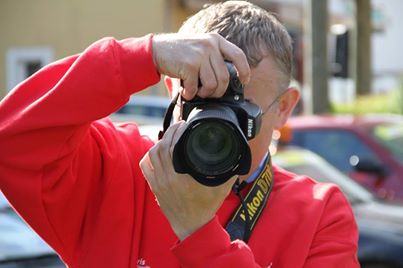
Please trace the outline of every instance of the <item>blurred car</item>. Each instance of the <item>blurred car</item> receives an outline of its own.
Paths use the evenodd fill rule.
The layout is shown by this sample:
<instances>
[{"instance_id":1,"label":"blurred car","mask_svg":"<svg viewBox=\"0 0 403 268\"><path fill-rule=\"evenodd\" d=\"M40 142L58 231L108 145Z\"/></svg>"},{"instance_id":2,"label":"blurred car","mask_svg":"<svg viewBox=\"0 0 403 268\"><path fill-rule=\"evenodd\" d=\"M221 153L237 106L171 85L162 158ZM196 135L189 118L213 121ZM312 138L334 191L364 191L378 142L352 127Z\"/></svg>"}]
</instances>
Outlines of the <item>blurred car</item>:
<instances>
[{"instance_id":1,"label":"blurred car","mask_svg":"<svg viewBox=\"0 0 403 268\"><path fill-rule=\"evenodd\" d=\"M273 157L273 162L285 169L298 174L304 174L318 181L325 182L330 182L338 185L344 193L352 207L358 224L359 232L358 258L362 268L394 268L403 267L403 206L379 201L374 195L353 180L349 178L322 158L309 150L291 146L286 146L277 150Z\"/></svg>"},{"instance_id":2,"label":"blurred car","mask_svg":"<svg viewBox=\"0 0 403 268\"><path fill-rule=\"evenodd\" d=\"M162 124L164 118L165 112L171 101L168 97L156 96L133 95L128 102L117 111L110 115L111 120L115 122L135 122L140 125L158 124Z\"/></svg>"},{"instance_id":3,"label":"blurred car","mask_svg":"<svg viewBox=\"0 0 403 268\"><path fill-rule=\"evenodd\" d=\"M361 116L335 115L333 116L299 116L290 118L288 124L292 131L292 137L289 142L289 144L306 148L320 155L330 163L346 174L351 177L381 198L390 200L403 201L403 117L390 115L379 116L371 115Z\"/></svg>"},{"instance_id":4,"label":"blurred car","mask_svg":"<svg viewBox=\"0 0 403 268\"><path fill-rule=\"evenodd\" d=\"M0 268L64 268L66 267L55 252L33 231L24 223L9 205L0 190Z\"/></svg>"}]
</instances>

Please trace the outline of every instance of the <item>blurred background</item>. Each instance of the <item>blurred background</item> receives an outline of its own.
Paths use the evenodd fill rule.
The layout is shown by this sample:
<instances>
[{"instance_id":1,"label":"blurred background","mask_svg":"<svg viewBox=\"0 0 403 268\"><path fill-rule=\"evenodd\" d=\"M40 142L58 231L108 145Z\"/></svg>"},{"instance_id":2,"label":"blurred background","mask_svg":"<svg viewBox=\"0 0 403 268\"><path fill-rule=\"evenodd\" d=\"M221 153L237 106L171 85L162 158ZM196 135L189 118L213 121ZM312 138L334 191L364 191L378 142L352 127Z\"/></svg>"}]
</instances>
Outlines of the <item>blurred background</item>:
<instances>
[{"instance_id":1,"label":"blurred background","mask_svg":"<svg viewBox=\"0 0 403 268\"><path fill-rule=\"evenodd\" d=\"M338 184L346 195L353 208L360 229L359 259L363 268L403 268L403 58L401 26L403 22L403 0L250 0L256 4L274 13L286 26L294 41L294 68L292 84L301 90L302 98L287 126L280 130L275 131L271 148L274 162L294 172L306 174L320 181L325 181ZM97 0L0 0L0 99L4 97L12 88L50 62L82 51L92 43L104 37L112 36L118 39L143 36L149 33L175 32L186 18L207 4L219 1L187 0L121 0L117 1ZM64 267L52 250L45 244L17 217L0 193L0 267ZM110 117L117 123L124 121L137 121L144 133L156 137L169 101L164 85L160 83L133 97L127 104Z\"/></svg>"},{"instance_id":2,"label":"blurred background","mask_svg":"<svg viewBox=\"0 0 403 268\"><path fill-rule=\"evenodd\" d=\"M403 89L403 53L400 47L403 38L399 26L403 24L403 17L399 15L403 2L399 0L279 0L254 0L253 2L275 13L286 26L294 40L294 77L303 90L305 113L322 113L326 112L347 113L383 112L403 113L402 93ZM148 33L173 32L179 28L183 20L207 3L216 1L190 0L122 0L115 2L104 0L88 0L84 1L72 0L17 0L1 0L0 8L0 97L4 96L11 88L49 62L83 51L88 45L105 36L112 36L118 39L134 36L141 36ZM155 95L166 95L165 89L160 84L145 93Z\"/></svg>"}]
</instances>

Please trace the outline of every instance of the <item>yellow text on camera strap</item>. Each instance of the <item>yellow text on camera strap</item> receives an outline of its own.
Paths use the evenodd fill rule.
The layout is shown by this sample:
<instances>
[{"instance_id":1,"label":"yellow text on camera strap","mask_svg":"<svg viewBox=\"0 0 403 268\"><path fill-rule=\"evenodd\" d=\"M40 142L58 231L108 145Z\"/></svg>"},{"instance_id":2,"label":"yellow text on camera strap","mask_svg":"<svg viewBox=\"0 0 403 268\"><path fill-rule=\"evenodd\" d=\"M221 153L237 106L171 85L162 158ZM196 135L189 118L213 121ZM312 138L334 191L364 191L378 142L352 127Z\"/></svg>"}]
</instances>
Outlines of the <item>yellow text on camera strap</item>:
<instances>
[{"instance_id":1,"label":"yellow text on camera strap","mask_svg":"<svg viewBox=\"0 0 403 268\"><path fill-rule=\"evenodd\" d=\"M233 188L236 194L240 197L241 203L235 212L233 216L227 225L226 229L230 236L232 241L238 239L243 240L247 242L266 204L271 192L274 183L272 169L271 158L270 155L267 159L263 169L259 174L245 198L242 198L239 192L239 180Z\"/></svg>"}]
</instances>

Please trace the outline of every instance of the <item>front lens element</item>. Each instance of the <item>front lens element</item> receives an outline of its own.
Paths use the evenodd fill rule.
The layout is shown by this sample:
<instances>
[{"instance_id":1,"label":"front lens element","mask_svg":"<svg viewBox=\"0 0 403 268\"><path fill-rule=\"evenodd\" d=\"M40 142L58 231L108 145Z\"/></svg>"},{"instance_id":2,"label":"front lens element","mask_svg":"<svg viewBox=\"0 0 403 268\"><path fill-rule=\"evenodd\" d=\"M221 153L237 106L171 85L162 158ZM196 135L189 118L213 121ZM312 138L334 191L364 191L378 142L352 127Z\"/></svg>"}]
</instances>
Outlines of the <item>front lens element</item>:
<instances>
[{"instance_id":1,"label":"front lens element","mask_svg":"<svg viewBox=\"0 0 403 268\"><path fill-rule=\"evenodd\" d=\"M201 173L212 176L226 172L236 166L241 152L239 137L236 131L231 124L223 120L207 120L195 125L186 140L185 148L188 164Z\"/></svg>"}]
</instances>

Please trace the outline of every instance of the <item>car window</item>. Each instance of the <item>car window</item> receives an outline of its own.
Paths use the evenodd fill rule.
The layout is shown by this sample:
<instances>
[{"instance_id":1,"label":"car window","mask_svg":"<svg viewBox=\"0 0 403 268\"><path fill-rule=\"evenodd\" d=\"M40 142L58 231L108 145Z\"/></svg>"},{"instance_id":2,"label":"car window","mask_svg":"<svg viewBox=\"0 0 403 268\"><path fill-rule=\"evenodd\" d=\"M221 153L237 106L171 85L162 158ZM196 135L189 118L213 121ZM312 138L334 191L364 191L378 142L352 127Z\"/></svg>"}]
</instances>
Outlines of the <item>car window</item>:
<instances>
[{"instance_id":1,"label":"car window","mask_svg":"<svg viewBox=\"0 0 403 268\"><path fill-rule=\"evenodd\" d=\"M162 125L166 110L169 105L171 101L168 97L156 96L141 96L133 95L128 102L117 111L110 115L111 120L116 123L125 122L135 122L139 125L146 125L153 124Z\"/></svg>"},{"instance_id":2,"label":"car window","mask_svg":"<svg viewBox=\"0 0 403 268\"><path fill-rule=\"evenodd\" d=\"M348 173L353 171L353 167L350 163L350 157L356 156L359 158L369 158L378 161L379 160L373 151L364 143L354 133L342 130L338 130L332 129L326 130L320 129L322 130L296 131L294 133L294 140L293 144L306 148L318 154L333 165L344 172Z\"/></svg>"},{"instance_id":3,"label":"car window","mask_svg":"<svg viewBox=\"0 0 403 268\"><path fill-rule=\"evenodd\" d=\"M381 124L383 125L378 125L372 128L370 132L372 135L380 144L382 146L392 154L396 160L403 164L403 124Z\"/></svg>"},{"instance_id":4,"label":"car window","mask_svg":"<svg viewBox=\"0 0 403 268\"><path fill-rule=\"evenodd\" d=\"M136 105L129 104L127 105L122 107L117 113L133 114L138 115L148 116L155 117L159 117L163 118L165 114L166 108L164 107L149 106L143 105L144 106Z\"/></svg>"},{"instance_id":5,"label":"car window","mask_svg":"<svg viewBox=\"0 0 403 268\"><path fill-rule=\"evenodd\" d=\"M348 177L339 170L334 167L324 160L323 158L312 152L301 148L287 146L281 149L275 154L273 156L273 163L274 163L294 173L308 176L320 182L328 182L336 184L342 189L348 200L352 203L373 200L373 195L360 185Z\"/></svg>"},{"instance_id":6,"label":"car window","mask_svg":"<svg viewBox=\"0 0 403 268\"><path fill-rule=\"evenodd\" d=\"M370 194L358 186L350 179L345 180L340 183L340 180L333 181L334 177L339 175L335 175L327 170L323 170L323 168L320 168L316 165L312 165L308 163L306 163L299 165L294 165L286 166L285 169L294 173L298 174L302 174L310 177L314 179L319 182L329 182L337 184L341 189L350 203L353 204L360 201L364 200L368 200L372 198ZM339 171L342 175L346 176L345 175Z\"/></svg>"}]
</instances>

